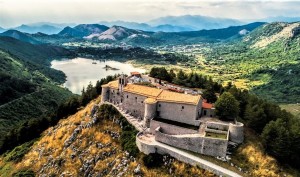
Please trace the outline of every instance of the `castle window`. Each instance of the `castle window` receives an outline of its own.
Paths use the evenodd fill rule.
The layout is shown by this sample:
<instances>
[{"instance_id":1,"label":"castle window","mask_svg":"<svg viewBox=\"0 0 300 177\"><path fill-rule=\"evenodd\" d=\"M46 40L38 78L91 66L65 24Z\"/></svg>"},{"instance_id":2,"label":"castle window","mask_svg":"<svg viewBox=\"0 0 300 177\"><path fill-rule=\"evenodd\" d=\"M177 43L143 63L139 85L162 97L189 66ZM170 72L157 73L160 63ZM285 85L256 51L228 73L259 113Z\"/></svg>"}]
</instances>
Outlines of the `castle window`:
<instances>
[{"instance_id":1,"label":"castle window","mask_svg":"<svg viewBox=\"0 0 300 177\"><path fill-rule=\"evenodd\" d=\"M140 102L143 103L143 101Z\"/></svg>"},{"instance_id":2,"label":"castle window","mask_svg":"<svg viewBox=\"0 0 300 177\"><path fill-rule=\"evenodd\" d=\"M182 109L184 109L184 106L182 106Z\"/></svg>"},{"instance_id":3,"label":"castle window","mask_svg":"<svg viewBox=\"0 0 300 177\"><path fill-rule=\"evenodd\" d=\"M127 97L128 99L128 94Z\"/></svg>"},{"instance_id":4,"label":"castle window","mask_svg":"<svg viewBox=\"0 0 300 177\"><path fill-rule=\"evenodd\" d=\"M160 107L161 107L161 104L157 105Z\"/></svg>"}]
</instances>

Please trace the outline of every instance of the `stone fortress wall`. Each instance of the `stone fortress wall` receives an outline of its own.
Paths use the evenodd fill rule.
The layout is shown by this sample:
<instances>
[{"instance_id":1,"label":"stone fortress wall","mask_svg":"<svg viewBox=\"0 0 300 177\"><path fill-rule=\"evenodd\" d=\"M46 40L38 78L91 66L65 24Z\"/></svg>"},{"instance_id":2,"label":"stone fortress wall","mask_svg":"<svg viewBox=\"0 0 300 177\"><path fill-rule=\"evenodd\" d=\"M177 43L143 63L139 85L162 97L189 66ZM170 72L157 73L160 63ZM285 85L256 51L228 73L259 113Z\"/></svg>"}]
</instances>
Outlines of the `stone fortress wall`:
<instances>
[{"instance_id":1,"label":"stone fortress wall","mask_svg":"<svg viewBox=\"0 0 300 177\"><path fill-rule=\"evenodd\" d=\"M227 139L210 138L204 137L196 134L190 135L192 134L178 135L172 135L164 133L162 128L158 127L155 131L155 140L169 145L194 152L204 154L206 155L217 156L225 157L226 155L228 140L228 136Z\"/></svg>"},{"instance_id":2,"label":"stone fortress wall","mask_svg":"<svg viewBox=\"0 0 300 177\"><path fill-rule=\"evenodd\" d=\"M244 140L244 124L240 122L236 122L235 124L231 123L229 125L229 138L230 136L229 140L235 142L239 144L243 142Z\"/></svg>"},{"instance_id":3,"label":"stone fortress wall","mask_svg":"<svg viewBox=\"0 0 300 177\"><path fill-rule=\"evenodd\" d=\"M178 126L169 124L154 120L151 120L150 125L150 132L153 134L157 133L155 131L155 129L158 127L162 127L160 128L164 130L164 133L171 135L189 134L197 134L198 132L198 130L191 129Z\"/></svg>"},{"instance_id":4,"label":"stone fortress wall","mask_svg":"<svg viewBox=\"0 0 300 177\"><path fill-rule=\"evenodd\" d=\"M128 111L135 117L142 119L144 118L145 108L144 100L148 97L140 95L132 93L126 92L124 90L123 95L123 97L122 108Z\"/></svg>"},{"instance_id":5,"label":"stone fortress wall","mask_svg":"<svg viewBox=\"0 0 300 177\"><path fill-rule=\"evenodd\" d=\"M197 120L200 116L198 112L200 106L198 104L197 106L188 104L179 103L175 103L165 102L159 101L158 103L157 110L159 113L158 117L165 119L183 123L192 125L197 126L201 125L199 120ZM200 105L202 104L200 103L199 103Z\"/></svg>"},{"instance_id":6,"label":"stone fortress wall","mask_svg":"<svg viewBox=\"0 0 300 177\"><path fill-rule=\"evenodd\" d=\"M103 86L102 95L102 100L110 102L117 105L131 115L143 121L144 125L154 137L156 141L175 147L207 155L225 157L229 140L238 143L243 142L243 123L223 123L211 121L202 122L201 118L200 118L202 110L202 101L201 99L196 102L180 102L157 99L146 92L144 90L142 94L135 92L141 90L127 90L131 88L135 88L145 90L144 86L136 86L132 85L127 87L119 83L126 83L122 77L118 81L120 82L115 82L110 85ZM219 136L206 137L206 132L221 134L225 134L227 138L215 138ZM157 91L152 92L152 94L156 95Z\"/></svg>"},{"instance_id":7,"label":"stone fortress wall","mask_svg":"<svg viewBox=\"0 0 300 177\"><path fill-rule=\"evenodd\" d=\"M143 136L143 132L139 132L136 137L136 144L139 150L145 154L156 153L163 154L161 155L167 154L181 161L189 164L195 166L199 166L199 167L212 172L213 173L219 176L237 177L241 177L242 176L229 170L216 165L212 163L188 153L181 150L176 149L170 146L145 140L140 137Z\"/></svg>"}]
</instances>

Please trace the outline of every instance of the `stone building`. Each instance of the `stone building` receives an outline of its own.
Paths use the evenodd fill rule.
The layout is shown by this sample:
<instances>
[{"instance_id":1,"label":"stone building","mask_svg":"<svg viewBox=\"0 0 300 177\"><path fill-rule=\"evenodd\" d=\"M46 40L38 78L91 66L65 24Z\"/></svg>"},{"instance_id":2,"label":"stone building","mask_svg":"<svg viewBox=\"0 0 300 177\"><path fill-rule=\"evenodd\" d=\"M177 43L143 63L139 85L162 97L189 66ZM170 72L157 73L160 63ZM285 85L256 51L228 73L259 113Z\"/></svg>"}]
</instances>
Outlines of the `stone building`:
<instances>
[{"instance_id":1,"label":"stone building","mask_svg":"<svg viewBox=\"0 0 300 177\"><path fill-rule=\"evenodd\" d=\"M217 156L226 156L228 141L239 143L243 142L243 124L231 122L217 122L210 118L215 116L213 107L209 104L203 101L201 95L184 94L142 85L130 83L128 83L128 78L122 74L118 79L102 86L102 102L109 102L116 105L137 119L143 122L146 131L156 137L155 140L172 146L208 155Z\"/></svg>"}]
</instances>

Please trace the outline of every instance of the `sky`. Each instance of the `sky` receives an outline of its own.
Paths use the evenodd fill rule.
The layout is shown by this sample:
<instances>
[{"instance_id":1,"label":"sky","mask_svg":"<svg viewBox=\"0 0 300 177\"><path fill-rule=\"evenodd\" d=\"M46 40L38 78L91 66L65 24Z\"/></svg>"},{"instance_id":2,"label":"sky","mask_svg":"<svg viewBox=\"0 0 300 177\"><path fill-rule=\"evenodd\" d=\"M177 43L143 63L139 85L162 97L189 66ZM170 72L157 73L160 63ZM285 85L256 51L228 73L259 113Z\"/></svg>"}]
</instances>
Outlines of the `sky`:
<instances>
[{"instance_id":1,"label":"sky","mask_svg":"<svg viewBox=\"0 0 300 177\"><path fill-rule=\"evenodd\" d=\"M201 0L0 0L0 26L5 28L14 27L23 24L28 24L38 22L71 23L96 23L100 21L110 21L119 20L139 22L145 22L159 17L168 16L193 15L199 15L238 19L259 19L274 16L300 17L300 1L262 1L257 1L243 0L239 1L227 0L211 0L207 1Z\"/></svg>"}]
</instances>

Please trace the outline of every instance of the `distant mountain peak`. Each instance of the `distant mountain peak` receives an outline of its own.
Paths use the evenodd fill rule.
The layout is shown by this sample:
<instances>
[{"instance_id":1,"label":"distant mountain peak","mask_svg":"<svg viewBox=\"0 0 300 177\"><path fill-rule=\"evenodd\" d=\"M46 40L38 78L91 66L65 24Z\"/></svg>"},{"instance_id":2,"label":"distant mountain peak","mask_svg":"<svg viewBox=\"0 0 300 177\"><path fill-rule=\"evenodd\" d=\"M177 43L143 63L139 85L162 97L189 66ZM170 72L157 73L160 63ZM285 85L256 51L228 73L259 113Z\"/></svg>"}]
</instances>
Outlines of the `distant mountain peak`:
<instances>
[{"instance_id":1,"label":"distant mountain peak","mask_svg":"<svg viewBox=\"0 0 300 177\"><path fill-rule=\"evenodd\" d=\"M0 36L5 36L14 38L24 42L26 42L34 44L39 44L40 42L38 41L29 34L21 32L17 30L8 30L2 33L0 33Z\"/></svg>"},{"instance_id":2,"label":"distant mountain peak","mask_svg":"<svg viewBox=\"0 0 300 177\"><path fill-rule=\"evenodd\" d=\"M60 33L58 33L59 35L68 36L77 37L81 38L85 36L88 36L92 34L97 34L107 30L108 29L110 29L106 26L97 24L81 24L79 25L78 25L73 28L69 27L69 26L64 28Z\"/></svg>"},{"instance_id":3,"label":"distant mountain peak","mask_svg":"<svg viewBox=\"0 0 300 177\"><path fill-rule=\"evenodd\" d=\"M194 30L209 29L216 29L225 28L231 26L235 26L244 24L244 23L238 20L225 18L219 18L206 16L198 15L184 15L182 16L167 16L154 19L148 22L148 24L155 26L168 24L171 25L175 26L188 27Z\"/></svg>"}]
</instances>

